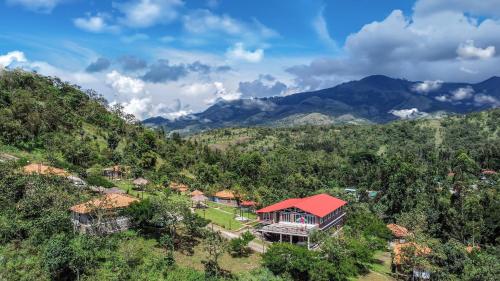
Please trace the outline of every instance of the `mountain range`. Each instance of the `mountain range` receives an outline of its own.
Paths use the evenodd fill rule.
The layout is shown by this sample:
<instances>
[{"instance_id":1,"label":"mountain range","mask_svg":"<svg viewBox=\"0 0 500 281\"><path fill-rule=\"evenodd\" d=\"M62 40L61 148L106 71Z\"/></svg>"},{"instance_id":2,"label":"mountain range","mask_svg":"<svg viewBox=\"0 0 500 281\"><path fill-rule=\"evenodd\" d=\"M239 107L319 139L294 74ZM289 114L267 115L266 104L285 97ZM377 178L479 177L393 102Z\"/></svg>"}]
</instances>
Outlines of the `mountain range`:
<instances>
[{"instance_id":1,"label":"mountain range","mask_svg":"<svg viewBox=\"0 0 500 281\"><path fill-rule=\"evenodd\" d=\"M396 79L381 75L373 75L360 80L343 83L331 88L315 91L299 93L286 96L280 96L261 98L241 99L230 101L220 101L202 112L171 120L161 117L154 117L142 121L146 126L163 127L168 130L184 133L193 132L212 128L254 126L288 126L310 124L324 125L329 124L362 123L385 123L400 119L409 119L427 117L446 114L462 114L500 106L500 77L493 77L482 82L474 84L468 83L448 83L440 81L410 81L403 79Z\"/></svg>"}]
</instances>

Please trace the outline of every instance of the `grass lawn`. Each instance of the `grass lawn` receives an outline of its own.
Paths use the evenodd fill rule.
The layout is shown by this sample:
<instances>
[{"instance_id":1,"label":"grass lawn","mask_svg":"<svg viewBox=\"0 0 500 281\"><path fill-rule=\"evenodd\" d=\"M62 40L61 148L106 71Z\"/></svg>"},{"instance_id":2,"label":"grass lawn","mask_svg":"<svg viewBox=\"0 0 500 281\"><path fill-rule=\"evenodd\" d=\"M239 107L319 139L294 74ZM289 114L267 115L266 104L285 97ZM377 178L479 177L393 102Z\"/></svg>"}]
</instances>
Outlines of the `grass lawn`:
<instances>
[{"instance_id":1,"label":"grass lawn","mask_svg":"<svg viewBox=\"0 0 500 281\"><path fill-rule=\"evenodd\" d=\"M152 196L152 194L148 192L137 191L133 189L134 186L131 179L123 179L121 180L112 180L116 187L120 188L121 190L128 191L128 194L140 198L147 198L151 196Z\"/></svg>"},{"instance_id":2,"label":"grass lawn","mask_svg":"<svg viewBox=\"0 0 500 281\"><path fill-rule=\"evenodd\" d=\"M260 267L261 259L260 254L256 253L253 254L248 257L234 258L226 252L219 260L219 263L222 268L231 272L234 273L248 272L249 271ZM203 271L204 269L202 262L206 258L206 254L201 244L194 247L194 255L187 255L183 253L177 252L173 253L177 264L183 267L188 267Z\"/></svg>"},{"instance_id":3,"label":"grass lawn","mask_svg":"<svg viewBox=\"0 0 500 281\"><path fill-rule=\"evenodd\" d=\"M391 281L396 280L390 276L391 272L391 256L390 252L377 252L374 257L375 262L371 264L370 272L368 274L360 276L354 280L361 281L367 281L371 280L378 281Z\"/></svg>"},{"instance_id":4,"label":"grass lawn","mask_svg":"<svg viewBox=\"0 0 500 281\"><path fill-rule=\"evenodd\" d=\"M218 208L224 211L228 212L232 214L240 215L240 211L239 208L213 202L209 201L207 205L213 208ZM257 218L256 214L254 213L244 211L242 214L243 214L243 217L246 217L250 219L251 220L253 220Z\"/></svg>"},{"instance_id":5,"label":"grass lawn","mask_svg":"<svg viewBox=\"0 0 500 281\"><path fill-rule=\"evenodd\" d=\"M196 213L202 217L208 219L214 223L228 230L236 230L244 226L243 225L243 224L238 221L234 219L234 215L225 212L217 209L211 208L207 208L205 209L196 209Z\"/></svg>"}]
</instances>

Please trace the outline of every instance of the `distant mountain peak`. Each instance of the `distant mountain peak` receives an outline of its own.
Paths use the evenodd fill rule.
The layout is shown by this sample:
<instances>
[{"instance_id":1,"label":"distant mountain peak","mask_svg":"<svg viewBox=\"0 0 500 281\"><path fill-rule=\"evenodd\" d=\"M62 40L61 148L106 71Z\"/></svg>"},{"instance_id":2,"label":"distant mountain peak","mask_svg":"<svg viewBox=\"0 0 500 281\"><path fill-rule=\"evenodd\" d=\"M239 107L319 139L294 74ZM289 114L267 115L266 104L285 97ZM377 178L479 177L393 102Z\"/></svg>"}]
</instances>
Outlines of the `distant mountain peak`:
<instances>
[{"instance_id":1,"label":"distant mountain peak","mask_svg":"<svg viewBox=\"0 0 500 281\"><path fill-rule=\"evenodd\" d=\"M359 122L384 123L408 117L402 113L411 112L423 113L428 118L433 118L438 113L457 113L461 114L488 109L497 106L500 99L500 77L492 77L478 84L462 83L440 83L440 87L432 91L432 94L423 94L413 90L414 85L421 82L389 77L384 75L371 75L360 80L344 83L331 88L316 91L293 94L293 95L247 100L242 99L229 102L217 103L202 112L194 114L191 118L180 118L176 120L149 119L143 122L151 126L163 126L170 130L178 130L184 132L191 132L213 128L251 126L275 126L317 123L322 124L327 123L340 124L347 123L342 116L351 116L350 122ZM474 91L469 91L467 98L462 98L459 93L451 94L458 87L469 87Z\"/></svg>"},{"instance_id":2,"label":"distant mountain peak","mask_svg":"<svg viewBox=\"0 0 500 281\"><path fill-rule=\"evenodd\" d=\"M398 79L392 78L388 76L379 74L375 75L372 75L365 77L358 81L370 82L375 81L385 81L389 80L393 81L396 80L400 80Z\"/></svg>"}]
</instances>

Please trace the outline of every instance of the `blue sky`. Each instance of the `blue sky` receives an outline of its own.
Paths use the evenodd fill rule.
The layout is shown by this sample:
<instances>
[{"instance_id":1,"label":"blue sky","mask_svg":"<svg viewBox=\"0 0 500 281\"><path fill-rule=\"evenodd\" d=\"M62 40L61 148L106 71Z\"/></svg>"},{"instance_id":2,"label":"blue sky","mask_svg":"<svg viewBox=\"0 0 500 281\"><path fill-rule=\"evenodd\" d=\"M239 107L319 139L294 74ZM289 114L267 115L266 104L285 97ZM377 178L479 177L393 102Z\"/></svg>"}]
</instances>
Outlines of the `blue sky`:
<instances>
[{"instance_id":1,"label":"blue sky","mask_svg":"<svg viewBox=\"0 0 500 281\"><path fill-rule=\"evenodd\" d=\"M0 5L0 66L12 68L17 67L38 71L43 74L59 76L63 79L99 91L113 104L121 104L127 112L134 114L140 119L158 115L173 118L202 110L221 99L226 100L287 94L329 87L342 82L374 74L382 74L414 80L431 81L478 81L499 74L498 48L500 48L500 0L485 0L478 4L467 0L333 0L329 1L301 0L254 0L250 1L236 0L125 0L117 1L51 0L1 0Z\"/></svg>"}]
</instances>

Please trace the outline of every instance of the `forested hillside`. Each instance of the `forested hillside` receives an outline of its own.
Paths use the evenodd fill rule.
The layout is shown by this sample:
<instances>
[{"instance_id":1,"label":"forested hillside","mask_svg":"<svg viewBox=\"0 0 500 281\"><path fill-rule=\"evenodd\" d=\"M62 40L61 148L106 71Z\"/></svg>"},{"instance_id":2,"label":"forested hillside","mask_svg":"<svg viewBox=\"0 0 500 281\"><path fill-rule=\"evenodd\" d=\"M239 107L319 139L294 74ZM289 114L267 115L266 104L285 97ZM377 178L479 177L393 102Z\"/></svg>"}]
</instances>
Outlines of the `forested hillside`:
<instances>
[{"instance_id":1,"label":"forested hillside","mask_svg":"<svg viewBox=\"0 0 500 281\"><path fill-rule=\"evenodd\" d=\"M165 201L153 198L138 220L142 228L126 233L104 237L78 236L72 232L67 211L70 206L90 197L88 192L74 188L65 180L51 177L27 176L19 173L19 167L30 161L39 161L74 172L90 183L105 184L100 172L105 167L117 164L130 166L134 177L146 177L153 182L151 193L160 192L171 181L182 182L209 194L224 189L230 189L244 198L266 205L286 198L299 197L325 192L348 200L353 218L348 224L354 230L346 234L345 243L333 243L319 254L294 253L311 262L311 268L296 273L292 267L277 267L271 254L293 252L297 249L278 249L263 257L263 266L269 270L247 275L223 275L227 279L254 280L304 280L343 280L367 270L362 250L372 244L374 252L383 243L370 241L370 237L383 237L375 227L392 222L405 225L416 234L417 241L432 247L434 254L418 262L432 266L435 278L441 280L493 280L499 273L498 234L500 230L500 182L498 174L484 175L483 170L500 171L500 109L440 119L400 121L384 125L311 126L288 128L251 128L219 129L185 139L176 134L171 135L145 128L130 116L124 115L119 107L109 107L105 100L92 91L85 91L56 79L20 71L5 71L0 73L0 152L20 158L17 162L0 161L0 280L72 280L78 277L87 280L201 280L212 276L195 270L172 266L169 242L145 231L153 224L161 229L177 230L169 220L154 224L153 210L165 210ZM198 229L194 218L192 225L187 219L180 229ZM478 246L479 251L465 252L469 245ZM312 274L321 268L328 268L323 275ZM346 188L357 189L355 194L345 192ZM376 191L375 196L368 196L367 191ZM345 255L339 257L339 250L346 250Z\"/></svg>"}]
</instances>

